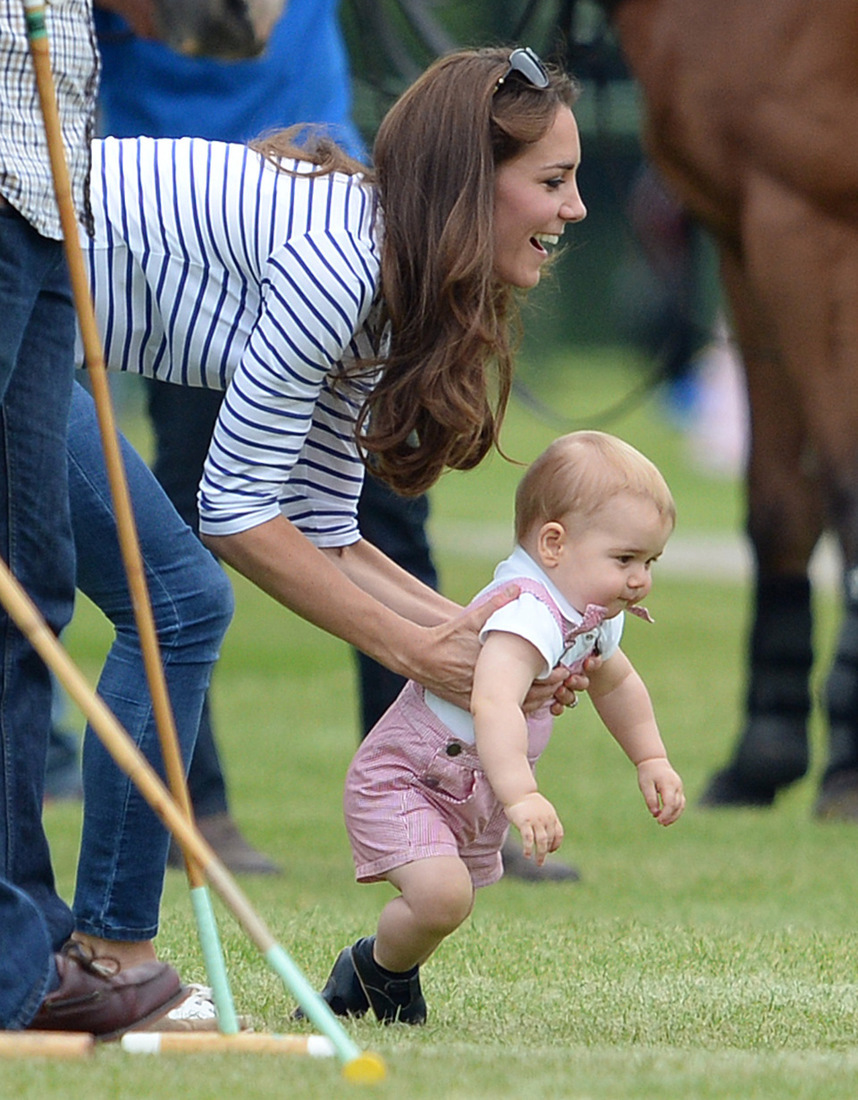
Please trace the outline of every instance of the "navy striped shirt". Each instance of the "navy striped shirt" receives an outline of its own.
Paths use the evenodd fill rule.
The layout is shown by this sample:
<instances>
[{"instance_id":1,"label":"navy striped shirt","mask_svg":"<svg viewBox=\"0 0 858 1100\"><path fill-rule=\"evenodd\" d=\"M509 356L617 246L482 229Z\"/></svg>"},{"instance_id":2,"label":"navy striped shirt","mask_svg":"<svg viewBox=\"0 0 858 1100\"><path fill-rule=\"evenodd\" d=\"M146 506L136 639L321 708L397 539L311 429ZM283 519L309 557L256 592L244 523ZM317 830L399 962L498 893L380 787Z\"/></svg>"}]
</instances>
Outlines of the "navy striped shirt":
<instances>
[{"instance_id":1,"label":"navy striped shirt","mask_svg":"<svg viewBox=\"0 0 858 1100\"><path fill-rule=\"evenodd\" d=\"M213 535L239 533L283 513L319 546L343 546L359 538L356 513L364 469L352 433L361 393L340 377L343 361L372 355L377 344L380 221L374 192L361 178L335 174L313 177L307 164L288 162L300 175L284 173L245 146L197 139L107 139L93 143L92 202L96 236L84 240L97 319L109 369L130 371L179 384L227 389L200 486L200 530Z\"/></svg>"}]
</instances>

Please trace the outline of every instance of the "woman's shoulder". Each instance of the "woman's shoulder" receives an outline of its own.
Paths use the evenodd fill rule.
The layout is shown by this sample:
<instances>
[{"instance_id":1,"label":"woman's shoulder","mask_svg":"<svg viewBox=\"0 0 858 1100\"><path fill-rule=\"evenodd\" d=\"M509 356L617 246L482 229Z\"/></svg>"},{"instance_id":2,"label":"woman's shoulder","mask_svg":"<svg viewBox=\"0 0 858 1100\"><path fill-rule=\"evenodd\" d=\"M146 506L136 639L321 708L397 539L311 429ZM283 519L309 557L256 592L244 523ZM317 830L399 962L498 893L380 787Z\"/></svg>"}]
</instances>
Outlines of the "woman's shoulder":
<instances>
[{"instance_id":1,"label":"woman's shoulder","mask_svg":"<svg viewBox=\"0 0 858 1100\"><path fill-rule=\"evenodd\" d=\"M350 278L348 271L364 285L377 286L380 268L380 226L375 188L360 177L337 172L321 175L301 169L294 175L272 167L275 174L275 192L272 196L271 209L274 222L272 259L287 255L300 258L309 270L329 268L344 279Z\"/></svg>"}]
</instances>

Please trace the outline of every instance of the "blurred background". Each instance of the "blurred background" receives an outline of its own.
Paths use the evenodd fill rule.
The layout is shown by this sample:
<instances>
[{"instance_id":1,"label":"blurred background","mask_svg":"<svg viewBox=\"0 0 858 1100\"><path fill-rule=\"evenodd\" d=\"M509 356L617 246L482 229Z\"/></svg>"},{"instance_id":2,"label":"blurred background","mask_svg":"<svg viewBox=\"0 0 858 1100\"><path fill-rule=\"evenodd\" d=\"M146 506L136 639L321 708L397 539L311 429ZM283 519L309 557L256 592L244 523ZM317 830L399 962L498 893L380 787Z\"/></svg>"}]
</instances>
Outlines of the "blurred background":
<instances>
[{"instance_id":1,"label":"blurred background","mask_svg":"<svg viewBox=\"0 0 858 1100\"><path fill-rule=\"evenodd\" d=\"M354 117L369 145L380 118L396 96L438 54L458 45L528 44L542 56L567 67L581 82L582 94L575 111L582 137L581 191L589 212L586 222L575 231L551 278L530 299L530 308L540 322L527 328L525 351L578 347L608 342L643 352L653 372L660 366L668 375L681 373L694 352L709 341L718 308L717 276L710 247L649 171L639 141L639 100L601 6L591 0L473 0L467 3L438 0L343 0L340 10L353 70Z\"/></svg>"}]
</instances>

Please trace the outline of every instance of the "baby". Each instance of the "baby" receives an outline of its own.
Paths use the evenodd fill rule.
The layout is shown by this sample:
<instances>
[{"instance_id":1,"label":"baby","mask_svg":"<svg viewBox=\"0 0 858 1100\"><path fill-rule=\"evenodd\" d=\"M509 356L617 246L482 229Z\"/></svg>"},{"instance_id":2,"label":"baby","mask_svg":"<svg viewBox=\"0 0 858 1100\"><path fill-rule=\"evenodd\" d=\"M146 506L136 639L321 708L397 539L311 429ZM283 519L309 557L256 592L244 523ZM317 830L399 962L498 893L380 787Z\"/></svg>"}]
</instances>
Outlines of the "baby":
<instances>
[{"instance_id":1,"label":"baby","mask_svg":"<svg viewBox=\"0 0 858 1100\"><path fill-rule=\"evenodd\" d=\"M627 443L599 431L580 431L558 438L528 469L516 493L515 550L496 569L492 583L475 598L481 602L500 586L518 585L520 596L490 616L483 631L468 713L411 682L362 743L347 774L344 807L359 882L389 881L400 893L382 909L376 934L342 950L321 995L336 1014L360 1016L371 1008L379 1021L421 1024L427 1019L418 970L442 941L470 916L476 889L502 877L501 847L510 823L519 830L525 855L540 863L562 843L563 828L553 804L539 792L533 769L551 734L552 717L549 704L530 716L521 708L530 685L560 662L589 676L588 692L603 722L636 767L638 784L651 815L663 826L675 822L686 805L681 780L669 762L645 684L619 646L626 611L650 620L641 604L651 589L653 568L675 525L675 503L661 474L651 462Z\"/></svg>"}]
</instances>

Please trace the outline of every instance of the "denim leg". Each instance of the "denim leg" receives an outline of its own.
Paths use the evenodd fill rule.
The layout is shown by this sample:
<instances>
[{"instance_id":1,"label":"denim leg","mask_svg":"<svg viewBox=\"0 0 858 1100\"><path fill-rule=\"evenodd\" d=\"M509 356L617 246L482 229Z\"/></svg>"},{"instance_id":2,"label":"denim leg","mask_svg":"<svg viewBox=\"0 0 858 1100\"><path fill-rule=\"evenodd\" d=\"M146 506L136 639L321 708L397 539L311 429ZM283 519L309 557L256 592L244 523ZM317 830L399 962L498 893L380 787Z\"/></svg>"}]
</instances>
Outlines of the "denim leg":
<instances>
[{"instance_id":1,"label":"denim leg","mask_svg":"<svg viewBox=\"0 0 858 1100\"><path fill-rule=\"evenodd\" d=\"M154 474L183 520L197 533L199 529L197 492L211 438L223 399L223 392L199 388L184 387L162 381L146 379L147 405L155 439ZM226 784L212 726L208 695L203 706L197 740L188 774L189 793L196 817L229 812Z\"/></svg>"},{"instance_id":2,"label":"denim leg","mask_svg":"<svg viewBox=\"0 0 858 1100\"><path fill-rule=\"evenodd\" d=\"M170 699L184 759L188 761L196 737L203 699L233 609L232 588L223 570L178 515L146 465L124 439L122 451ZM83 750L84 826L74 905L75 927L85 933L115 940L148 940L156 935L168 840L165 829L128 778L119 770L92 730L87 727ZM119 546L93 400L81 386L75 384L68 434L70 500L78 561L77 584L109 618L116 631L98 686L99 693L142 752L163 776L160 746Z\"/></svg>"},{"instance_id":3,"label":"denim leg","mask_svg":"<svg viewBox=\"0 0 858 1100\"><path fill-rule=\"evenodd\" d=\"M39 236L20 216L6 207L0 213L0 499L0 553L53 630L58 634L71 618L74 596L74 553L69 520L65 446L66 424L72 379L75 318L62 245ZM72 931L71 912L56 893L49 849L41 821L48 734L51 722L52 685L45 665L3 610L0 620L0 877L24 891L42 914L52 947L57 951Z\"/></svg>"},{"instance_id":4,"label":"denim leg","mask_svg":"<svg viewBox=\"0 0 858 1100\"><path fill-rule=\"evenodd\" d=\"M27 894L0 878L0 1029L16 1030L26 1027L34 1017L46 995L56 987L59 980L53 954L51 939L42 914Z\"/></svg>"}]
</instances>

